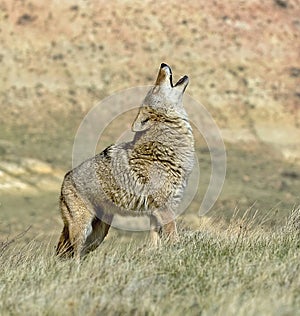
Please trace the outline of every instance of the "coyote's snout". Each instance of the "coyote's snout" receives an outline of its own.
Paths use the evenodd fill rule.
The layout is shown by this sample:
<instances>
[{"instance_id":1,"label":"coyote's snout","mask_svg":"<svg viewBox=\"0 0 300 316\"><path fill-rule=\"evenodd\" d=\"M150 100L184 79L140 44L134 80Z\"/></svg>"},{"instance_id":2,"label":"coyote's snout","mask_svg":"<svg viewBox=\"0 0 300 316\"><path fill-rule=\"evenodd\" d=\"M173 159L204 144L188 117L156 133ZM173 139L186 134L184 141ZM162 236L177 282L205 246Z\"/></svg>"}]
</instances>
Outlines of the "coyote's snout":
<instances>
[{"instance_id":1,"label":"coyote's snout","mask_svg":"<svg viewBox=\"0 0 300 316\"><path fill-rule=\"evenodd\" d=\"M158 244L162 233L172 239L176 239L177 235L175 219L175 212L181 200L188 176L192 169L194 160L194 141L191 127L185 110L182 103L183 94L188 84L188 77L184 76L174 85L172 81L172 73L170 67L165 64L161 64L157 79L154 85L147 94L132 126L135 135L132 141L109 146L102 152L84 162L66 174L61 188L60 205L64 226L57 248L57 255L73 255L77 258L96 248L103 241L109 230L114 214L137 216L147 214L150 218L150 235L153 244Z\"/></svg>"}]
</instances>

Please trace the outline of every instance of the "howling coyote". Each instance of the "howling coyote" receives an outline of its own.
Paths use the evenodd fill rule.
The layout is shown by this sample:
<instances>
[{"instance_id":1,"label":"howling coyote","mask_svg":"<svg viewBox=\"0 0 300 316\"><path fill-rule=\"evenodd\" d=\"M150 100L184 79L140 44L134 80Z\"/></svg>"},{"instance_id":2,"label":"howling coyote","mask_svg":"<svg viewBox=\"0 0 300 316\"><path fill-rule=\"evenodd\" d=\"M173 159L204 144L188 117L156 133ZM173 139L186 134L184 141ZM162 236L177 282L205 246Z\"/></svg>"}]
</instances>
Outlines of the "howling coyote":
<instances>
[{"instance_id":1,"label":"howling coyote","mask_svg":"<svg viewBox=\"0 0 300 316\"><path fill-rule=\"evenodd\" d=\"M160 243L161 234L165 233L167 237L173 240L177 238L177 233L175 219L175 212L179 205L190 173L194 163L194 142L191 125L182 103L183 95L189 81L187 76L183 76L174 86L172 82L172 73L170 67L163 63L160 68L156 82L146 96L131 129L135 133L132 141L110 146L100 153L84 162L66 174L61 188L60 205L64 226L57 248L57 255L74 256L78 259L90 251L98 247L108 233L114 214L134 216L145 215L150 216L150 235L152 243L156 245Z\"/></svg>"}]
</instances>

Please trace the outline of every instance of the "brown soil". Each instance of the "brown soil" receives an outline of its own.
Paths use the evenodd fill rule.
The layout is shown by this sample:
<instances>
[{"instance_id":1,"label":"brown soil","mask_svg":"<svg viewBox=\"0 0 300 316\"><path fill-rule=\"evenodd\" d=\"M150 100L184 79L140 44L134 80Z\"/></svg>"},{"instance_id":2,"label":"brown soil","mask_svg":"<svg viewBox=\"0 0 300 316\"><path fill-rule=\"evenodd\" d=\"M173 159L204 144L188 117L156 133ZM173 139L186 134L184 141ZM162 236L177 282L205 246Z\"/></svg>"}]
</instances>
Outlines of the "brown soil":
<instances>
[{"instance_id":1,"label":"brown soil","mask_svg":"<svg viewBox=\"0 0 300 316\"><path fill-rule=\"evenodd\" d=\"M74 136L83 117L101 99L123 89L153 83L159 64L164 61L172 67L176 80L180 75L188 74L191 82L186 92L208 109L220 128L227 147L228 169L224 190L214 209L217 214L231 214L235 207L245 209L256 201L255 206L265 212L275 207L281 215L299 204L300 170L300 4L298 0L236 1L178 1L170 2L104 1L19 1L1 0L0 5L0 110L0 158L3 162L0 166L0 199L1 221L11 223L19 217L21 210L26 219L23 224L33 221L28 214L30 209L41 218L57 216L56 202L63 173L71 167L71 155ZM209 178L209 155L204 148L203 143L199 142L197 150L200 161L203 165L203 181ZM24 166L30 158L38 165L44 163L51 172L45 173ZM113 142L115 135L109 134L103 143ZM7 170L7 164L11 164L12 171ZM197 206L191 206L191 214Z\"/></svg>"}]
</instances>

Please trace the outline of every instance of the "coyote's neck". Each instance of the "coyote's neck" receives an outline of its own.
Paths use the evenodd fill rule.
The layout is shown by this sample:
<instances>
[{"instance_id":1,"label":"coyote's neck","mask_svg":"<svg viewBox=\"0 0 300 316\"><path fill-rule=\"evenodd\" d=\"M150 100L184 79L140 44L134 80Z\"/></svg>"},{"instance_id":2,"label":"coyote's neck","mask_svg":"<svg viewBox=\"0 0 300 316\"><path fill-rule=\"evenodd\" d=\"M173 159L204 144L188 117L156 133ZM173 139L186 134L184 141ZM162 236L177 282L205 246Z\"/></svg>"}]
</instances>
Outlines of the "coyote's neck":
<instances>
[{"instance_id":1,"label":"coyote's neck","mask_svg":"<svg viewBox=\"0 0 300 316\"><path fill-rule=\"evenodd\" d=\"M143 112L147 118L153 122L148 130L140 133L136 133L134 140L134 143L139 141L142 136L143 141L148 140L158 141L170 146L172 145L176 145L180 147L185 147L194 148L194 140L191 126L188 119L186 113L167 112L162 108L156 109L148 106L144 106Z\"/></svg>"}]
</instances>

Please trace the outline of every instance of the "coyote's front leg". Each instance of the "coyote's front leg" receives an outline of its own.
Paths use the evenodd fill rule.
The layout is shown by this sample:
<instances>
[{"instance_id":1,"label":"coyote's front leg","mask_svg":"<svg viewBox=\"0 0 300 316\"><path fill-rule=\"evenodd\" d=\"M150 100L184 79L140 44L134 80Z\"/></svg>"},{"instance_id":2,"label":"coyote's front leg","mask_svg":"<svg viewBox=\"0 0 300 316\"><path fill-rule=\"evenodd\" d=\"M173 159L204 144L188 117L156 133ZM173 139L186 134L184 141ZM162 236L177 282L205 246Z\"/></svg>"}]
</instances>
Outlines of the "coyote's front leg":
<instances>
[{"instance_id":1,"label":"coyote's front leg","mask_svg":"<svg viewBox=\"0 0 300 316\"><path fill-rule=\"evenodd\" d=\"M154 211L150 218L150 236L151 244L156 247L158 247L161 243L161 239L163 233L166 237L168 241L169 240L172 242L176 242L178 239L177 229L175 219L175 215L173 211L169 209L166 209L162 210L158 210Z\"/></svg>"}]
</instances>

